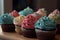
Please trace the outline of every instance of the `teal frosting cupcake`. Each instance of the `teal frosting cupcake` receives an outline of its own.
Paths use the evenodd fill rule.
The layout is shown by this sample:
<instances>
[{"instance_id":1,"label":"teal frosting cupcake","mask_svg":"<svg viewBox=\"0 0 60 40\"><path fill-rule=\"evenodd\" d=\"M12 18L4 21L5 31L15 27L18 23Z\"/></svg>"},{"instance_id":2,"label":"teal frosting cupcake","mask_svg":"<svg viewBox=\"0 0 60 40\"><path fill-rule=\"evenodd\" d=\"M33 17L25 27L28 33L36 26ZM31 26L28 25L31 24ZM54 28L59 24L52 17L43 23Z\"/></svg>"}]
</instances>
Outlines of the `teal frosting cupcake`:
<instances>
[{"instance_id":1,"label":"teal frosting cupcake","mask_svg":"<svg viewBox=\"0 0 60 40\"><path fill-rule=\"evenodd\" d=\"M35 25L34 25L36 29L46 30L50 31L48 30L52 30L56 29L56 21L50 20L50 18L45 16L43 17L36 22Z\"/></svg>"},{"instance_id":2,"label":"teal frosting cupcake","mask_svg":"<svg viewBox=\"0 0 60 40\"><path fill-rule=\"evenodd\" d=\"M32 14L33 12L33 10L29 7L26 8L18 13L21 15L27 16L28 14Z\"/></svg>"},{"instance_id":3,"label":"teal frosting cupcake","mask_svg":"<svg viewBox=\"0 0 60 40\"><path fill-rule=\"evenodd\" d=\"M13 24L13 19L15 18L11 16L7 13L5 13L1 15L0 18L0 24Z\"/></svg>"}]
</instances>

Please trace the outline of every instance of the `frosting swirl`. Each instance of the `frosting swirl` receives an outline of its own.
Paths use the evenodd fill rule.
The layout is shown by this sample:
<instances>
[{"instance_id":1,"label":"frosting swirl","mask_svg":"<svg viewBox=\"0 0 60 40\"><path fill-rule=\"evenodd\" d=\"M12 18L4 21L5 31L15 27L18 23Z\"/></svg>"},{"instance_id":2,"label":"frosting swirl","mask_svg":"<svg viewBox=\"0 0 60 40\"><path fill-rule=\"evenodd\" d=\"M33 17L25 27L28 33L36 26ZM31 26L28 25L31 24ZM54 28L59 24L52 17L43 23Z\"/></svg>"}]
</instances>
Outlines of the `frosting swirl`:
<instances>
[{"instance_id":1,"label":"frosting swirl","mask_svg":"<svg viewBox=\"0 0 60 40\"><path fill-rule=\"evenodd\" d=\"M7 13L4 13L4 14L0 16L0 24L13 24L13 19L15 18L11 16Z\"/></svg>"},{"instance_id":2,"label":"frosting swirl","mask_svg":"<svg viewBox=\"0 0 60 40\"><path fill-rule=\"evenodd\" d=\"M56 21L50 20L49 17L43 16L45 17L43 17L36 22L34 26L35 26L35 28L43 30L52 30L56 29Z\"/></svg>"},{"instance_id":3,"label":"frosting swirl","mask_svg":"<svg viewBox=\"0 0 60 40\"><path fill-rule=\"evenodd\" d=\"M30 8L28 7L18 13L21 15L27 16L28 14L32 14L33 12L34 11Z\"/></svg>"},{"instance_id":4,"label":"frosting swirl","mask_svg":"<svg viewBox=\"0 0 60 40\"><path fill-rule=\"evenodd\" d=\"M38 19L31 15L28 15L23 21L21 26L27 29L34 29L34 24L37 20Z\"/></svg>"},{"instance_id":5,"label":"frosting swirl","mask_svg":"<svg viewBox=\"0 0 60 40\"><path fill-rule=\"evenodd\" d=\"M38 11L37 11L32 14L31 15L35 16L38 20L40 18L47 15L46 11L44 10L46 9L41 8L43 9L38 9Z\"/></svg>"},{"instance_id":6,"label":"frosting swirl","mask_svg":"<svg viewBox=\"0 0 60 40\"><path fill-rule=\"evenodd\" d=\"M21 16L19 16L15 18L14 19L13 21L15 25L17 25L21 26L22 21L25 19L25 16L19 15Z\"/></svg>"},{"instance_id":7,"label":"frosting swirl","mask_svg":"<svg viewBox=\"0 0 60 40\"><path fill-rule=\"evenodd\" d=\"M39 10L35 12L39 14L42 16L46 16L47 15L47 11L43 8L39 9L37 9Z\"/></svg>"},{"instance_id":8,"label":"frosting swirl","mask_svg":"<svg viewBox=\"0 0 60 40\"><path fill-rule=\"evenodd\" d=\"M14 17L15 17L19 16L18 12L15 10L14 10L10 13L9 14Z\"/></svg>"},{"instance_id":9,"label":"frosting swirl","mask_svg":"<svg viewBox=\"0 0 60 40\"><path fill-rule=\"evenodd\" d=\"M52 20L58 20L60 17L60 11L56 9L57 10L55 10L51 13L50 13L48 17Z\"/></svg>"}]
</instances>

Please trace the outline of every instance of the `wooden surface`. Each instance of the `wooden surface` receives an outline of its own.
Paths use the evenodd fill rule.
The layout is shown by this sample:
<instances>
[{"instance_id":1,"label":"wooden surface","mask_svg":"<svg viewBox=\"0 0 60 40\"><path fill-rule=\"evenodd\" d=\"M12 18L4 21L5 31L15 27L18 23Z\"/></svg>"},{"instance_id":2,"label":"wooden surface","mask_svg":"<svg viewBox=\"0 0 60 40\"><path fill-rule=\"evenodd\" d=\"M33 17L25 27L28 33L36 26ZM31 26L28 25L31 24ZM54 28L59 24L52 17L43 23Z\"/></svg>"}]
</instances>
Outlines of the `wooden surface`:
<instances>
[{"instance_id":1,"label":"wooden surface","mask_svg":"<svg viewBox=\"0 0 60 40\"><path fill-rule=\"evenodd\" d=\"M39 40L36 38L27 38L23 36L16 33L12 33L2 32L1 27L0 28L0 40ZM55 39L56 38L58 40L60 40L60 35L56 35Z\"/></svg>"}]
</instances>

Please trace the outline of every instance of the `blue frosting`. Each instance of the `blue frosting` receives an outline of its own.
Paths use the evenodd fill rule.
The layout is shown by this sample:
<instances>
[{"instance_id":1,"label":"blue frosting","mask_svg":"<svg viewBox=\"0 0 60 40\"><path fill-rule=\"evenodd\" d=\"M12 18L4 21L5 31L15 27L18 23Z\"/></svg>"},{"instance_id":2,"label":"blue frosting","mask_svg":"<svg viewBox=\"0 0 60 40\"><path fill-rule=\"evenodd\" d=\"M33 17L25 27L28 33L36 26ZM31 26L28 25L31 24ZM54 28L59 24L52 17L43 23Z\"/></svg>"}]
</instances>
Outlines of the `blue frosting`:
<instances>
[{"instance_id":1,"label":"blue frosting","mask_svg":"<svg viewBox=\"0 0 60 40\"><path fill-rule=\"evenodd\" d=\"M13 19L15 18L11 16L7 13L5 13L1 15L0 18L0 24L13 24Z\"/></svg>"},{"instance_id":2,"label":"blue frosting","mask_svg":"<svg viewBox=\"0 0 60 40\"><path fill-rule=\"evenodd\" d=\"M21 15L27 16L28 14L32 14L33 12L33 10L30 10L32 9L28 7L18 13Z\"/></svg>"},{"instance_id":3,"label":"blue frosting","mask_svg":"<svg viewBox=\"0 0 60 40\"><path fill-rule=\"evenodd\" d=\"M45 16L43 17L36 22L34 26L36 27L34 28L46 30L51 30L56 29L56 21L51 20L47 17Z\"/></svg>"}]
</instances>

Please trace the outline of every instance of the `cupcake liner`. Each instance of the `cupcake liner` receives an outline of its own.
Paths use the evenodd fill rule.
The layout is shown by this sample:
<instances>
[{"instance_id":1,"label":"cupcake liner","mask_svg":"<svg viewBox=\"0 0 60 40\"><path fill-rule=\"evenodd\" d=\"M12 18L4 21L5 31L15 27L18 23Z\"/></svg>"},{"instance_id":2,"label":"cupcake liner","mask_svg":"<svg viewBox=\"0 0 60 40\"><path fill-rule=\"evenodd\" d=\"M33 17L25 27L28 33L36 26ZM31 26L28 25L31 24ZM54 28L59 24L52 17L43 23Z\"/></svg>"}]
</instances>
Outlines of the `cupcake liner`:
<instances>
[{"instance_id":1,"label":"cupcake liner","mask_svg":"<svg viewBox=\"0 0 60 40\"><path fill-rule=\"evenodd\" d=\"M55 33L60 34L60 24L57 24L56 28L57 26L57 32Z\"/></svg>"},{"instance_id":2,"label":"cupcake liner","mask_svg":"<svg viewBox=\"0 0 60 40\"><path fill-rule=\"evenodd\" d=\"M22 27L22 33L24 37L32 38L36 38L36 36L35 29L26 29Z\"/></svg>"},{"instance_id":3,"label":"cupcake liner","mask_svg":"<svg viewBox=\"0 0 60 40\"><path fill-rule=\"evenodd\" d=\"M15 32L15 28L14 24L1 24L2 31L5 32Z\"/></svg>"},{"instance_id":4,"label":"cupcake liner","mask_svg":"<svg viewBox=\"0 0 60 40\"><path fill-rule=\"evenodd\" d=\"M21 34L22 34L21 26L15 25L15 29L16 33Z\"/></svg>"},{"instance_id":5,"label":"cupcake liner","mask_svg":"<svg viewBox=\"0 0 60 40\"><path fill-rule=\"evenodd\" d=\"M51 31L47 31L36 29L35 29L38 40L51 40L55 38L56 30Z\"/></svg>"}]
</instances>

